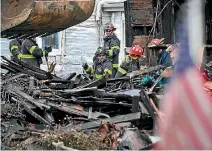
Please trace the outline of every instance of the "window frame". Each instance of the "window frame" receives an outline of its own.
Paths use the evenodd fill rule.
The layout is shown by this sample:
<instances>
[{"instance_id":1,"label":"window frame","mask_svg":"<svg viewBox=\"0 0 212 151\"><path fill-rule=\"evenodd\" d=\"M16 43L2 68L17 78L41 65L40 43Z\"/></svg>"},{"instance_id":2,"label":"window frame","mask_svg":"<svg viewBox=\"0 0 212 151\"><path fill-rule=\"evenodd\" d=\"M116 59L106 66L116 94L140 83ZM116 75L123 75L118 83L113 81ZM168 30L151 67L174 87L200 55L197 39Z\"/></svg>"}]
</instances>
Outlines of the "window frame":
<instances>
[{"instance_id":1,"label":"window frame","mask_svg":"<svg viewBox=\"0 0 212 151\"><path fill-rule=\"evenodd\" d=\"M55 38L55 42L56 48L52 48L58 50L59 50L59 32L55 33L54 32ZM42 48L46 47L45 46L45 38L47 37L43 38L42 39Z\"/></svg>"}]
</instances>

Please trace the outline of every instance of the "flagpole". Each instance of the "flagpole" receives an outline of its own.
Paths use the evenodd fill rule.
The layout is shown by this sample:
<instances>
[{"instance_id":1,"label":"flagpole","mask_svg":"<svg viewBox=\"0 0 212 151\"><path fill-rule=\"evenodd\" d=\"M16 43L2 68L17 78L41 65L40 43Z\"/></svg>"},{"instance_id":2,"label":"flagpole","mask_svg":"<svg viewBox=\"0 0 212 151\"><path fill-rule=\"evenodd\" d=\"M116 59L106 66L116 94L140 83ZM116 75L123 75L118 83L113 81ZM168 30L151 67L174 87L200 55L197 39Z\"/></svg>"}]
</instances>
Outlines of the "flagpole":
<instances>
[{"instance_id":1,"label":"flagpole","mask_svg":"<svg viewBox=\"0 0 212 151\"><path fill-rule=\"evenodd\" d=\"M188 25L189 38L190 54L191 56L193 61L196 65L200 65L201 63L201 59L200 61L199 56L202 56L202 46L204 43L204 32L205 20L203 16L204 10L204 1L202 0L188 0L188 10L189 8L188 15L188 20L189 18Z\"/></svg>"},{"instance_id":2,"label":"flagpole","mask_svg":"<svg viewBox=\"0 0 212 151\"><path fill-rule=\"evenodd\" d=\"M204 44L200 50L200 54L201 52L197 66L198 69L200 70L203 59L204 52L206 45Z\"/></svg>"}]
</instances>

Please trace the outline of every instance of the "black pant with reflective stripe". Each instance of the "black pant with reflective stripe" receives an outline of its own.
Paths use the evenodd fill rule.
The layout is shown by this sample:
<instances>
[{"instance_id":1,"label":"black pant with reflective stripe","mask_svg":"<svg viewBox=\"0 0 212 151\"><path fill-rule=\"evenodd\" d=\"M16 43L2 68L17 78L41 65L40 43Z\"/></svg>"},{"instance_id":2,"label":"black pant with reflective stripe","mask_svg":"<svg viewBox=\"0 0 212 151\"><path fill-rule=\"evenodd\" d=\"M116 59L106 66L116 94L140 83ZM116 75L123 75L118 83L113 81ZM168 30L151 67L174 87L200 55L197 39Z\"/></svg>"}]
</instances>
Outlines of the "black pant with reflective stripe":
<instances>
[{"instance_id":1,"label":"black pant with reflective stripe","mask_svg":"<svg viewBox=\"0 0 212 151\"><path fill-rule=\"evenodd\" d=\"M113 68L112 71L112 78L114 78L117 72L117 68Z\"/></svg>"}]
</instances>

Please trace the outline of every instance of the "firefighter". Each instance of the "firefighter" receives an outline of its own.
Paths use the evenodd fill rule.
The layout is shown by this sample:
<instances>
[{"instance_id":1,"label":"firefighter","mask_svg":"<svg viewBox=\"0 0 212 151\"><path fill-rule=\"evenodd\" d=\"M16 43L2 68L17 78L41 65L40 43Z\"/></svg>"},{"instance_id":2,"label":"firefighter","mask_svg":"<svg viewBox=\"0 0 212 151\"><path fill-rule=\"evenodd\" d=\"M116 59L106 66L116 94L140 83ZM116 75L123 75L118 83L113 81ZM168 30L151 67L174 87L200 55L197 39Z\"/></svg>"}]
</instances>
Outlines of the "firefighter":
<instances>
[{"instance_id":1,"label":"firefighter","mask_svg":"<svg viewBox=\"0 0 212 151\"><path fill-rule=\"evenodd\" d=\"M45 47L45 49L44 50L38 47L38 45L35 40L35 37L34 39L32 38L28 38L24 40L22 45L21 48L22 58L21 56L21 61L23 61L27 63L36 67L40 68L40 64L42 64L43 63L41 57L48 56L48 53L52 51L52 48L50 47Z\"/></svg>"},{"instance_id":2,"label":"firefighter","mask_svg":"<svg viewBox=\"0 0 212 151\"><path fill-rule=\"evenodd\" d=\"M170 53L165 49L160 49L159 51L159 55L157 60L157 64L160 65L168 66L172 66L172 59Z\"/></svg>"},{"instance_id":3,"label":"firefighter","mask_svg":"<svg viewBox=\"0 0 212 151\"><path fill-rule=\"evenodd\" d=\"M87 74L90 79L91 79L95 78L93 77L94 75L94 67L92 67L96 64L92 65L87 65L89 64L85 63L81 66L83 67L83 72Z\"/></svg>"},{"instance_id":4,"label":"firefighter","mask_svg":"<svg viewBox=\"0 0 212 151\"><path fill-rule=\"evenodd\" d=\"M104 46L106 50L107 56L108 60L112 62L113 69L112 73L113 73L112 77L114 77L117 71L119 62L120 43L119 39L117 37L114 32L116 29L113 24L107 23L106 25L105 23L104 30L104 35L105 33L104 42ZM97 60L98 60L95 56L94 58L94 63L96 59Z\"/></svg>"},{"instance_id":5,"label":"firefighter","mask_svg":"<svg viewBox=\"0 0 212 151\"><path fill-rule=\"evenodd\" d=\"M112 77L115 77L116 73L118 69L119 59L120 45L120 41L117 37L114 32L116 29L113 24L107 23L104 28L105 37L104 38L104 46L107 50L107 57L112 63L113 69L113 73Z\"/></svg>"},{"instance_id":6,"label":"firefighter","mask_svg":"<svg viewBox=\"0 0 212 151\"><path fill-rule=\"evenodd\" d=\"M172 65L172 59L170 53L168 49L161 49L160 48L159 53L157 60L157 65L170 66ZM164 43L164 38L160 39L156 39L158 38L151 40L151 41L148 45L149 48L153 47L158 46Z\"/></svg>"},{"instance_id":7,"label":"firefighter","mask_svg":"<svg viewBox=\"0 0 212 151\"><path fill-rule=\"evenodd\" d=\"M14 39L10 41L9 46L10 52L11 60L17 62L20 60L21 56L21 50L22 40L17 38L18 39Z\"/></svg>"},{"instance_id":8,"label":"firefighter","mask_svg":"<svg viewBox=\"0 0 212 151\"><path fill-rule=\"evenodd\" d=\"M170 53L170 47L166 48L168 49L161 49L159 50L159 54L157 60L157 65L162 66L168 67L170 68L166 68L164 72L160 75L163 77L161 81L157 84L160 86L164 84L166 84L170 81L170 77L172 74L170 67L172 66L172 59ZM160 39L153 39L150 43L149 45L158 46L158 45L163 44L163 42L164 38Z\"/></svg>"},{"instance_id":9,"label":"firefighter","mask_svg":"<svg viewBox=\"0 0 212 151\"><path fill-rule=\"evenodd\" d=\"M91 80L92 79L94 78L94 66L98 63L97 52L96 52L93 58L93 65L88 65L87 63L83 63L82 68L83 66L83 72L87 74ZM98 49L97 50L98 52Z\"/></svg>"},{"instance_id":10,"label":"firefighter","mask_svg":"<svg viewBox=\"0 0 212 151\"><path fill-rule=\"evenodd\" d=\"M159 53L157 60L157 64L160 65L167 66L171 66L172 64L172 59L170 55L170 52L166 49L161 49L160 48ZM164 38L160 39L154 39L149 43L154 45L156 46L162 44L163 44L164 40Z\"/></svg>"},{"instance_id":11,"label":"firefighter","mask_svg":"<svg viewBox=\"0 0 212 151\"><path fill-rule=\"evenodd\" d=\"M89 66L87 65L83 67L85 72L89 74L93 74L94 79L100 79L105 77L107 79L112 77L112 64L106 57L107 52L106 52L105 48L101 47L100 46L97 50L96 55L95 53L96 57L96 61L93 66Z\"/></svg>"},{"instance_id":12,"label":"firefighter","mask_svg":"<svg viewBox=\"0 0 212 151\"><path fill-rule=\"evenodd\" d=\"M120 77L125 75L130 72L140 70L140 66L139 61L140 58L143 54L143 49L138 45L134 45L136 46L131 47L128 52L130 54L128 55L127 55L122 63L118 69L118 70L115 77Z\"/></svg>"}]
</instances>

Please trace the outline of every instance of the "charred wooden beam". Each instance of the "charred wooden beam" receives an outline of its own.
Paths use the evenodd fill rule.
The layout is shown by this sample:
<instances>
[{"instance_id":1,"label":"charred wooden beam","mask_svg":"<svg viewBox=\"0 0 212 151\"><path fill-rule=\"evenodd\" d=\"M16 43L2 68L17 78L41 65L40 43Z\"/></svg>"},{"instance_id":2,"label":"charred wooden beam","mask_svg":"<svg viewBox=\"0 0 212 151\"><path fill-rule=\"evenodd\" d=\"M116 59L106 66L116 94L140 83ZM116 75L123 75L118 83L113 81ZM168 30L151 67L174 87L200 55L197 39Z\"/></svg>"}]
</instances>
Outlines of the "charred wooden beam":
<instances>
[{"instance_id":1,"label":"charred wooden beam","mask_svg":"<svg viewBox=\"0 0 212 151\"><path fill-rule=\"evenodd\" d=\"M109 83L110 82L114 82L123 81L130 80L130 77L128 76L123 76L125 77L113 78L108 80L107 82Z\"/></svg>"},{"instance_id":2,"label":"charred wooden beam","mask_svg":"<svg viewBox=\"0 0 212 151\"><path fill-rule=\"evenodd\" d=\"M144 105L148 112L151 116L154 121L155 117L154 109L151 104L150 101L150 99L146 92L142 89L140 92L140 97L142 101L144 104Z\"/></svg>"},{"instance_id":3,"label":"charred wooden beam","mask_svg":"<svg viewBox=\"0 0 212 151\"><path fill-rule=\"evenodd\" d=\"M15 94L25 99L34 105L42 110L43 110L42 104L39 103L34 100L34 98L33 98L24 92L21 91L20 88L14 85L10 84L7 85L7 90L11 93Z\"/></svg>"},{"instance_id":4,"label":"charred wooden beam","mask_svg":"<svg viewBox=\"0 0 212 151\"><path fill-rule=\"evenodd\" d=\"M52 97L54 95L52 93L44 92L43 92L40 90L34 90L32 91L33 95L34 96L47 97Z\"/></svg>"},{"instance_id":5,"label":"charred wooden beam","mask_svg":"<svg viewBox=\"0 0 212 151\"><path fill-rule=\"evenodd\" d=\"M72 81L60 79L51 79L53 80L49 80L49 82L54 83L72 83Z\"/></svg>"},{"instance_id":6,"label":"charred wooden beam","mask_svg":"<svg viewBox=\"0 0 212 151\"><path fill-rule=\"evenodd\" d=\"M2 59L11 64L15 65L19 67L21 67L21 65L19 65L19 64L15 62L10 60L4 56L1 56Z\"/></svg>"},{"instance_id":7,"label":"charred wooden beam","mask_svg":"<svg viewBox=\"0 0 212 151\"><path fill-rule=\"evenodd\" d=\"M18 72L18 71L10 67L6 64L2 64L2 62L0 65L2 69L4 69L14 73Z\"/></svg>"},{"instance_id":8,"label":"charred wooden beam","mask_svg":"<svg viewBox=\"0 0 212 151\"><path fill-rule=\"evenodd\" d=\"M22 66L19 64L10 60L3 56L1 56L2 58L3 59L9 63L9 67L25 74L27 74L35 77L40 80L45 80L49 78L49 75L47 74L39 73L35 71L30 70L32 69L27 69Z\"/></svg>"},{"instance_id":9,"label":"charred wooden beam","mask_svg":"<svg viewBox=\"0 0 212 151\"><path fill-rule=\"evenodd\" d=\"M92 96L78 96L80 97L75 97L79 100L86 100L99 101L113 101L116 99L112 98L99 98Z\"/></svg>"},{"instance_id":10,"label":"charred wooden beam","mask_svg":"<svg viewBox=\"0 0 212 151\"><path fill-rule=\"evenodd\" d=\"M110 93L98 91L100 92L96 93L96 96L102 98L100 97L105 98L115 98L115 100L122 100L123 99L129 101L129 100L132 101L132 96L130 95L124 94Z\"/></svg>"},{"instance_id":11,"label":"charred wooden beam","mask_svg":"<svg viewBox=\"0 0 212 151\"><path fill-rule=\"evenodd\" d=\"M70 80L76 75L75 71L73 74L72 72L66 80Z\"/></svg>"},{"instance_id":12,"label":"charred wooden beam","mask_svg":"<svg viewBox=\"0 0 212 151\"><path fill-rule=\"evenodd\" d=\"M129 122L133 121L138 120L140 119L141 113L139 112L135 113L132 113L124 115L117 116L110 118L102 120L95 121L81 124L75 126L71 125L72 124L66 126L61 129L64 131L68 131L72 129L82 130L95 128L99 127L102 122L105 123L103 122L108 122L112 124L120 123L125 122Z\"/></svg>"},{"instance_id":13,"label":"charred wooden beam","mask_svg":"<svg viewBox=\"0 0 212 151\"><path fill-rule=\"evenodd\" d=\"M55 120L51 112L49 112L45 111L43 116L46 120L47 121L50 123L52 124L50 125L55 125Z\"/></svg>"},{"instance_id":14,"label":"charred wooden beam","mask_svg":"<svg viewBox=\"0 0 212 151\"><path fill-rule=\"evenodd\" d=\"M24 105L31 109L35 109L36 107L33 105L27 102L18 100L18 99L13 98L15 97L11 97L12 101L15 101L16 102Z\"/></svg>"},{"instance_id":15,"label":"charred wooden beam","mask_svg":"<svg viewBox=\"0 0 212 151\"><path fill-rule=\"evenodd\" d=\"M62 91L58 91L64 94L69 95L69 94L72 95L79 95L84 96L90 94L88 95L92 95L96 94L97 90L100 91L96 88L98 87L92 87L90 88L75 89L69 89Z\"/></svg>"},{"instance_id":16,"label":"charred wooden beam","mask_svg":"<svg viewBox=\"0 0 212 151\"><path fill-rule=\"evenodd\" d=\"M37 79L44 80L48 79L48 77L46 75L39 73L29 70L25 69L21 66L18 65L18 66L14 64L9 64L9 67L22 73L36 77Z\"/></svg>"},{"instance_id":17,"label":"charred wooden beam","mask_svg":"<svg viewBox=\"0 0 212 151\"><path fill-rule=\"evenodd\" d=\"M82 86L76 87L79 89L93 87L98 87L106 83L106 81L103 77L102 79L96 80L88 84Z\"/></svg>"},{"instance_id":18,"label":"charred wooden beam","mask_svg":"<svg viewBox=\"0 0 212 151\"><path fill-rule=\"evenodd\" d=\"M2 85L10 81L21 77L25 75L26 74L18 74L8 79L1 81L1 85Z\"/></svg>"},{"instance_id":19,"label":"charred wooden beam","mask_svg":"<svg viewBox=\"0 0 212 151\"><path fill-rule=\"evenodd\" d=\"M50 102L46 103L53 108L67 113L72 114L78 115L80 116L84 116L88 117L89 116L89 112L79 110L72 108L71 108L64 106L60 106L56 104ZM94 112L92 113L91 114L91 118L94 119L99 118L97 117L101 116L109 117L109 115L102 113L98 112Z\"/></svg>"},{"instance_id":20,"label":"charred wooden beam","mask_svg":"<svg viewBox=\"0 0 212 151\"><path fill-rule=\"evenodd\" d=\"M118 103L114 102L105 100L104 99L101 101L95 101L81 100L80 100L75 103L83 104L81 105L86 104L91 104L106 105L112 105L121 106L130 107L131 109L132 105L133 104L126 103L122 103L124 102Z\"/></svg>"},{"instance_id":21,"label":"charred wooden beam","mask_svg":"<svg viewBox=\"0 0 212 151\"><path fill-rule=\"evenodd\" d=\"M51 84L47 86L51 89L58 90L62 90L69 89L70 88L69 84L59 84L53 85Z\"/></svg>"},{"instance_id":22,"label":"charred wooden beam","mask_svg":"<svg viewBox=\"0 0 212 151\"><path fill-rule=\"evenodd\" d=\"M79 85L81 81L81 74L80 74L76 76L74 83L75 85Z\"/></svg>"},{"instance_id":23,"label":"charred wooden beam","mask_svg":"<svg viewBox=\"0 0 212 151\"><path fill-rule=\"evenodd\" d=\"M49 125L52 129L53 128L51 124L47 121L44 119L39 115L28 107L25 103L22 102L24 101L19 101L24 107L25 111L26 111L35 118L42 123L45 124ZM14 98L13 98L12 99L16 101L18 100Z\"/></svg>"},{"instance_id":24,"label":"charred wooden beam","mask_svg":"<svg viewBox=\"0 0 212 151\"><path fill-rule=\"evenodd\" d=\"M78 101L76 102L76 101L72 99L58 98L48 98L47 100L55 102L63 102L70 103L74 103L74 102L78 103Z\"/></svg>"}]
</instances>

